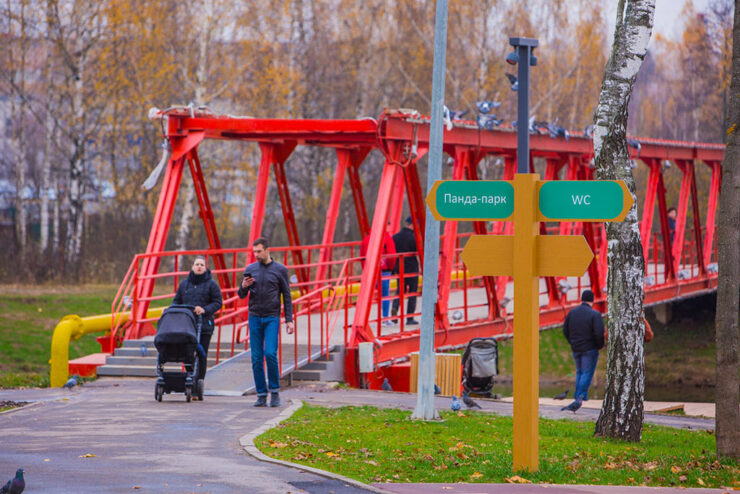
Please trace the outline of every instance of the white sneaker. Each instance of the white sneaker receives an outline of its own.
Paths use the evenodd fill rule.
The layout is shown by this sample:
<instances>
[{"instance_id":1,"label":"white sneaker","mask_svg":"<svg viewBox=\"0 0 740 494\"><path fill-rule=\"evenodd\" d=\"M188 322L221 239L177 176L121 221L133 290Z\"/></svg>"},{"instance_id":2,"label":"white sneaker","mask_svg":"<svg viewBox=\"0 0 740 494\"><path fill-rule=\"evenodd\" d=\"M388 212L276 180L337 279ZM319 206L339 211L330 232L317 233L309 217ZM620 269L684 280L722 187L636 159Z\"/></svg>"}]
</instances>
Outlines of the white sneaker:
<instances>
[{"instance_id":1,"label":"white sneaker","mask_svg":"<svg viewBox=\"0 0 740 494\"><path fill-rule=\"evenodd\" d=\"M393 322L389 320L386 320L381 323L383 327L384 326L393 326L394 324Z\"/></svg>"}]
</instances>

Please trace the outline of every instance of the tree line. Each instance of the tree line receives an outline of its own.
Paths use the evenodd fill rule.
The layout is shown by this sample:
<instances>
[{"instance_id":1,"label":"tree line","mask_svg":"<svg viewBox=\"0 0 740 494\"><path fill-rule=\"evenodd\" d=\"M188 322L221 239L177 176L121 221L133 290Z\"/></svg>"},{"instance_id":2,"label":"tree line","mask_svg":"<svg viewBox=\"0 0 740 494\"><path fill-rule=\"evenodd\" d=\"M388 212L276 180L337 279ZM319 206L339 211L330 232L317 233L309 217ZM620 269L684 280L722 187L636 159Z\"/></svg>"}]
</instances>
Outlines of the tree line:
<instances>
[{"instance_id":1,"label":"tree line","mask_svg":"<svg viewBox=\"0 0 740 494\"><path fill-rule=\"evenodd\" d=\"M223 114L286 118L339 118L376 117L385 108L414 108L427 114L431 92L434 10L428 2L413 0L346 2L338 0L117 0L5 0L0 8L0 35L4 47L0 60L0 245L6 255L0 273L5 281L56 279L114 282L120 280L134 253L144 250L159 189L144 190L141 185L160 157L160 129L146 118L148 108L193 103ZM446 104L451 110L471 112L464 118L474 118L477 100L501 101L497 114L507 124L516 119L516 95L506 77L509 36L538 37L538 65L532 79L531 114L579 132L592 122L609 50L611 32L604 14L607 0L458 0L450 2ZM724 142L729 90L733 3L728 0L712 0L702 13L688 0L680 18L682 34L678 39L656 38L638 76L630 108L629 134L656 138ZM259 152L254 144L204 142L199 150L223 245L238 246L246 244ZM302 243L319 243L335 158L330 150L298 148L286 166ZM194 214L194 190L186 173L167 248L198 248L208 244ZM375 151L361 168L368 204L372 204L383 158ZM268 205L265 231L277 244L285 242L280 205ZM360 234L348 207L338 221L337 240L357 239Z\"/></svg>"}]
</instances>

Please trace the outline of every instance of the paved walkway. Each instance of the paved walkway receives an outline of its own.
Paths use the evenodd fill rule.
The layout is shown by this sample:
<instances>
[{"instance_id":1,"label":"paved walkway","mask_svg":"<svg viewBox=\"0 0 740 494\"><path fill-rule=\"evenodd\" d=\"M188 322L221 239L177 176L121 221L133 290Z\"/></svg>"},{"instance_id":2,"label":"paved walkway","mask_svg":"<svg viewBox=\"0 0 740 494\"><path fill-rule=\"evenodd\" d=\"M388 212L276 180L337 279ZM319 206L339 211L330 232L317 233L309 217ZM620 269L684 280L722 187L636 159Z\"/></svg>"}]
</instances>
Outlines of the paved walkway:
<instances>
[{"instance_id":1,"label":"paved walkway","mask_svg":"<svg viewBox=\"0 0 740 494\"><path fill-rule=\"evenodd\" d=\"M360 493L369 490L401 493L424 492L478 493L577 492L654 492L655 488L490 484L383 484L364 488L347 484L341 480L255 459L244 451L239 439L277 416L278 410L269 408L257 409L250 407L254 397L219 396L209 397L203 402L186 403L183 395L166 395L162 404L153 399L153 379L124 379L104 378L74 390L55 389L0 390L0 400L33 401L33 406L0 414L0 481L10 477L17 467L26 469L27 492L116 493L120 492L193 493L298 493ZM343 389L331 390L322 385L301 384L283 391L281 395L286 404L293 399L329 406L350 404L411 409L415 408L416 394ZM647 415L646 421L670 426L703 429L714 428L713 419ZM560 412L559 407L542 405L540 414L546 417L573 417L579 420L595 420L599 411L586 409L574 415ZM501 401L479 401L485 411L511 415L512 404ZM450 399L436 397L436 406L447 409Z\"/></svg>"}]
</instances>

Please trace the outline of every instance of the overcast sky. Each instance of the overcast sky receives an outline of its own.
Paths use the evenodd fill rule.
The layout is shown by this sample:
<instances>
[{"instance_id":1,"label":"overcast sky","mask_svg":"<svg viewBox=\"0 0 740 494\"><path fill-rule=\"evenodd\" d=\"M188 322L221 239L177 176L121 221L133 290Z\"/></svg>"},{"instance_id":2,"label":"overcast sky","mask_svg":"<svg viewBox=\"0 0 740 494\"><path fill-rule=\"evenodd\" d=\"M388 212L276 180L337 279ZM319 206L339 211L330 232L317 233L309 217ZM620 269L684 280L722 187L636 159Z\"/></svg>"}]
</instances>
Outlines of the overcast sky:
<instances>
[{"instance_id":1,"label":"overcast sky","mask_svg":"<svg viewBox=\"0 0 740 494\"><path fill-rule=\"evenodd\" d=\"M668 38L676 38L680 33L681 26L678 22L680 14L685 4L685 0L656 0L656 6L654 24L654 34L659 32ZM616 15L616 0L614 0L607 14L607 18L612 32ZM698 12L705 11L708 4L709 0L693 0L695 8Z\"/></svg>"}]
</instances>

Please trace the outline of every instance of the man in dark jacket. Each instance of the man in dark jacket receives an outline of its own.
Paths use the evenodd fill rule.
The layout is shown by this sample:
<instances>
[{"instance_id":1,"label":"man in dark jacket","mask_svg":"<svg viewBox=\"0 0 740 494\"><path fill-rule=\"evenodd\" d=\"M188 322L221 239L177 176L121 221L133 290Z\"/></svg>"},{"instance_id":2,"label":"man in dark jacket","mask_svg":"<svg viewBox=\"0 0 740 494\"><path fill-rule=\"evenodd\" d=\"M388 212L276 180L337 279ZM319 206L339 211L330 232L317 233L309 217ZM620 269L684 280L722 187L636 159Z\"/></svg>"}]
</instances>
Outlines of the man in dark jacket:
<instances>
[{"instance_id":1,"label":"man in dark jacket","mask_svg":"<svg viewBox=\"0 0 740 494\"><path fill-rule=\"evenodd\" d=\"M584 290L581 297L582 304L570 310L563 325L563 332L571 347L576 366L575 392L574 397L578 405L583 401L588 400L588 391L594 374L598 359L599 351L604 345L604 326L601 314L590 306L594 300L594 293L590 290Z\"/></svg>"},{"instance_id":2,"label":"man in dark jacket","mask_svg":"<svg viewBox=\"0 0 740 494\"><path fill-rule=\"evenodd\" d=\"M267 398L268 388L271 394L270 407L280 407L279 395L280 377L277 354L278 338L280 325L281 301L282 296L287 332L292 335L294 328L291 295L287 268L271 258L267 239L259 238L253 242L253 253L258 261L247 266L238 294L240 298L245 298L249 293L249 324L250 346L252 367L258 399L253 406L260 407L267 406ZM264 363L266 359L267 365L267 379L269 388L265 381Z\"/></svg>"},{"instance_id":3,"label":"man in dark jacket","mask_svg":"<svg viewBox=\"0 0 740 494\"><path fill-rule=\"evenodd\" d=\"M416 295L410 295L417 292L418 288L418 282L419 264L417 256L417 248L412 219L409 215L405 220L403 228L392 237L395 247L397 253L412 253L414 254L403 257L404 279L398 281L397 291L397 295L400 296L401 288L401 283L403 283L404 296L407 298L407 316L406 324L420 324L411 315L415 312L416 306ZM392 315L396 316L399 310L400 298L393 299ZM394 272L400 274L400 262L398 266Z\"/></svg>"},{"instance_id":4,"label":"man in dark jacket","mask_svg":"<svg viewBox=\"0 0 740 494\"><path fill-rule=\"evenodd\" d=\"M196 256L188 277L179 284L177 291L173 300L173 304L194 306L194 313L202 316L201 336L199 341L204 351L204 355L199 355L199 368L198 379L204 379L206 372L208 350L214 329L214 314L222 307L222 296L219 286L212 278L211 273L206 266L206 259L202 256Z\"/></svg>"}]
</instances>

